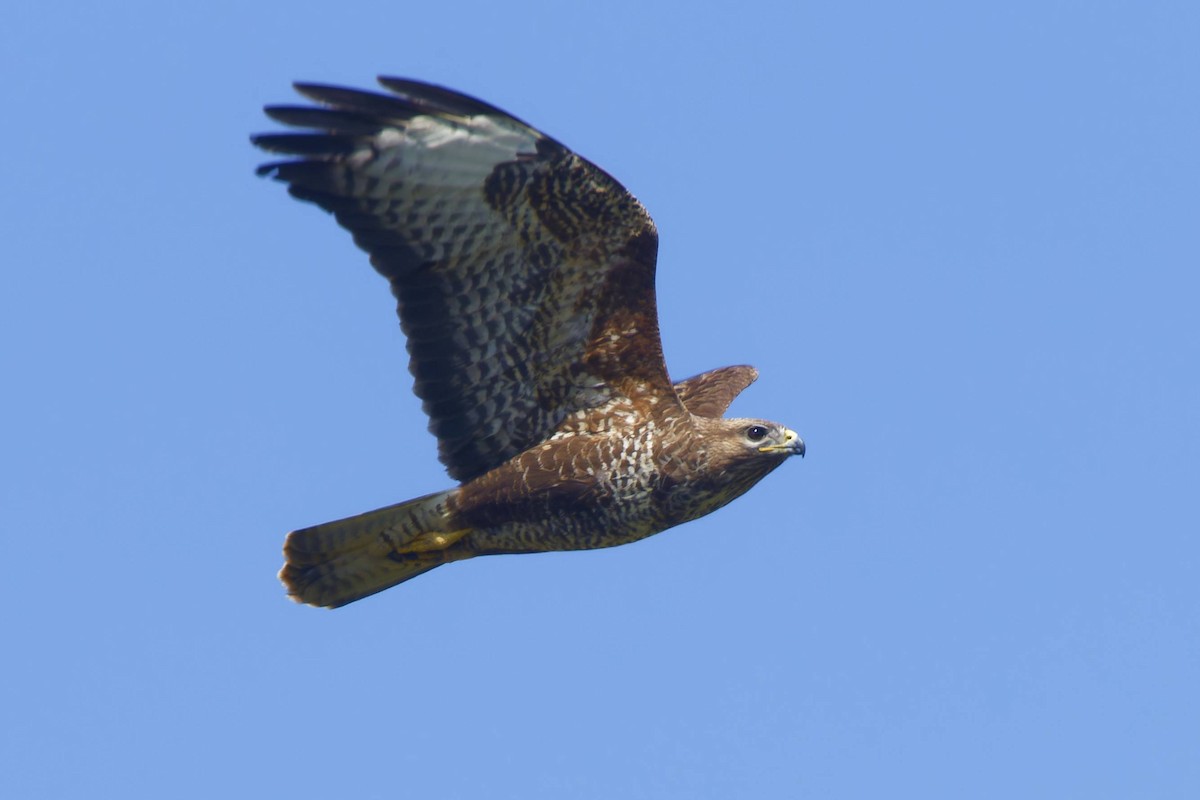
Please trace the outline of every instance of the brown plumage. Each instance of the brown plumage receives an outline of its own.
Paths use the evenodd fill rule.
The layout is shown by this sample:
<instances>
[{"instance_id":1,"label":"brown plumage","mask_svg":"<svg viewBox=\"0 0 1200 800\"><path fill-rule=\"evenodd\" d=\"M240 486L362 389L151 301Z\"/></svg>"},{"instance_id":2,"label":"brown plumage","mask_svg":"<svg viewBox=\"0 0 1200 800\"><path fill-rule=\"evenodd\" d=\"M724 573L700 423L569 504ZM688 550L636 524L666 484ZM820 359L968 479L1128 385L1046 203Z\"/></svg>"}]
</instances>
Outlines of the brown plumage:
<instances>
[{"instance_id":1,"label":"brown plumage","mask_svg":"<svg viewBox=\"0 0 1200 800\"><path fill-rule=\"evenodd\" d=\"M265 112L277 121L316 132L254 136L257 146L293 157L258 169L288 184L290 193L332 212L391 285L410 354L410 369L447 470L460 487L288 534L281 578L296 601L336 608L447 563L479 555L599 548L630 542L709 513L743 493L792 454L804 454L803 440L781 425L757 419L721 419L732 400L757 377L751 366L725 367L672 385L662 355L654 292L657 232L642 205L607 173L498 108L450 90L408 80L380 78L390 95L300 83L295 88L321 106L271 106Z\"/></svg>"}]
</instances>

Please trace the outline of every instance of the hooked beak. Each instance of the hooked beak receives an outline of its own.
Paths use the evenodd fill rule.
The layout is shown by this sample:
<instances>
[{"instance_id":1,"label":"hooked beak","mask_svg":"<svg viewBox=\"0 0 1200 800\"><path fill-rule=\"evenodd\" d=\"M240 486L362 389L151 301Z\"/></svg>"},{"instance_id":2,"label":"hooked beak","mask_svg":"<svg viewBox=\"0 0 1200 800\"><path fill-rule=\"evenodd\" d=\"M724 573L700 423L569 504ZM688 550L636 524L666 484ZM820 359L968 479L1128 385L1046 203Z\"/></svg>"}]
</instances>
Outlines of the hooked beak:
<instances>
[{"instance_id":1,"label":"hooked beak","mask_svg":"<svg viewBox=\"0 0 1200 800\"><path fill-rule=\"evenodd\" d=\"M759 452L766 453L779 453L787 455L798 455L802 457L805 455L805 443L795 431L786 428L783 433L783 441L780 443L773 443L759 447Z\"/></svg>"}]
</instances>

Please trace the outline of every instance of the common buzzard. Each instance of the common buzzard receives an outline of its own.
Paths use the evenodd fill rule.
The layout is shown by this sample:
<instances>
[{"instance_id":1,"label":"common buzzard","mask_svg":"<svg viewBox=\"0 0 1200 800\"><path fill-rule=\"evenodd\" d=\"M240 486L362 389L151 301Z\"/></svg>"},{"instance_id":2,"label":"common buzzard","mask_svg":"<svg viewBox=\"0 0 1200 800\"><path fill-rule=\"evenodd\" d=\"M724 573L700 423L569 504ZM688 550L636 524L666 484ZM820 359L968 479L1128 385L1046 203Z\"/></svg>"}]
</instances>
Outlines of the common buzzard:
<instances>
[{"instance_id":1,"label":"common buzzard","mask_svg":"<svg viewBox=\"0 0 1200 800\"><path fill-rule=\"evenodd\" d=\"M489 104L451 90L411 80L380 78L389 95L301 82L294 87L318 106L268 106L268 117L309 132L258 134L253 144L290 157L257 170L286 183L291 194L333 213L391 285L410 356L410 369L444 465L459 487L288 534L280 577L292 599L317 606L340 607L453 561L484 555L601 548L631 542L709 513L738 497L792 455L805 454L799 435L774 421L722 418L731 401L758 376L751 366L724 367L672 384L663 359L655 302L656 228L644 207L612 177L558 142Z\"/></svg>"}]
</instances>

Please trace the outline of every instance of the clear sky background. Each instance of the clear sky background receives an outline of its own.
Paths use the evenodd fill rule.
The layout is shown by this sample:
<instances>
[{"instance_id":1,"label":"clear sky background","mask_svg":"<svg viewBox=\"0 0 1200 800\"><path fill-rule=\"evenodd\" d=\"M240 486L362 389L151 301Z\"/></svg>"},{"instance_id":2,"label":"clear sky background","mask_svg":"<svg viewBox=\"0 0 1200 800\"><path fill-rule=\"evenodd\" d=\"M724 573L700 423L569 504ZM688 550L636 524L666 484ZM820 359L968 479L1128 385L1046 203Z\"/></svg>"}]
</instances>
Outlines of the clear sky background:
<instances>
[{"instance_id":1,"label":"clear sky background","mask_svg":"<svg viewBox=\"0 0 1200 800\"><path fill-rule=\"evenodd\" d=\"M0 338L4 576L0 795L5 797L582 798L1200 798L1200 6L1193 2L514 3L295 3L15 3L0 30L4 120L0 127ZM754 363L762 376L732 411L784 421L804 435L809 449L726 510L635 545L599 552L485 559L454 565L335 613L290 604L275 578L285 532L450 486L414 397L388 287L330 218L255 175L250 133L273 129L260 106L293 100L292 79L370 86L378 73L424 78L473 93L528 120L610 171L648 206L660 227L659 296L667 359L676 378L728 363Z\"/></svg>"}]
</instances>

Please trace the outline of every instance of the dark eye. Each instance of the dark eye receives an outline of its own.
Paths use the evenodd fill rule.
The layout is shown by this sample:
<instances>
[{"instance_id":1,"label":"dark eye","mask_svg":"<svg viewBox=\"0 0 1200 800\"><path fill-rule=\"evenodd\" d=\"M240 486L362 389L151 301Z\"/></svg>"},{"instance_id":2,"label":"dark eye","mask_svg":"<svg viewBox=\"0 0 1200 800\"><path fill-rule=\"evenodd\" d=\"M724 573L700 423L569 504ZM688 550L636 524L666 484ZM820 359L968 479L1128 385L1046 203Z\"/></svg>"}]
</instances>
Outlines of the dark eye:
<instances>
[{"instance_id":1,"label":"dark eye","mask_svg":"<svg viewBox=\"0 0 1200 800\"><path fill-rule=\"evenodd\" d=\"M749 440L756 442L764 438L768 433L767 428L759 425L749 426L746 432L746 435Z\"/></svg>"}]
</instances>

